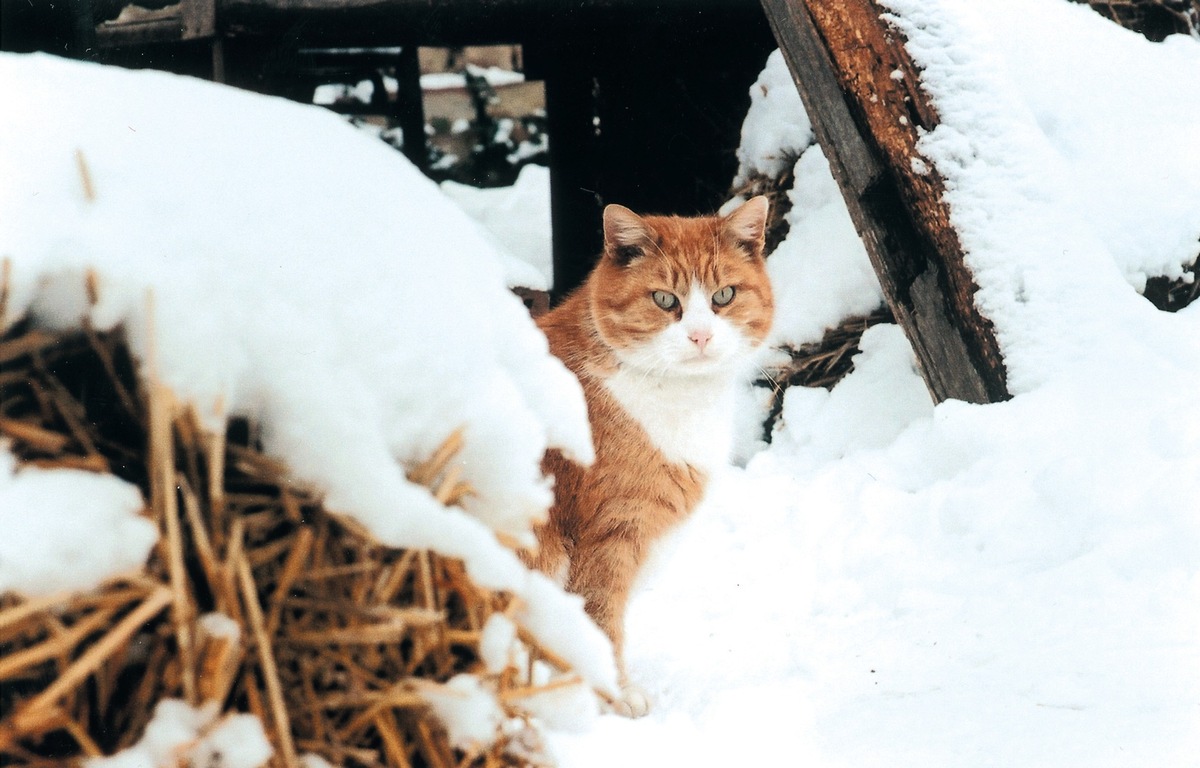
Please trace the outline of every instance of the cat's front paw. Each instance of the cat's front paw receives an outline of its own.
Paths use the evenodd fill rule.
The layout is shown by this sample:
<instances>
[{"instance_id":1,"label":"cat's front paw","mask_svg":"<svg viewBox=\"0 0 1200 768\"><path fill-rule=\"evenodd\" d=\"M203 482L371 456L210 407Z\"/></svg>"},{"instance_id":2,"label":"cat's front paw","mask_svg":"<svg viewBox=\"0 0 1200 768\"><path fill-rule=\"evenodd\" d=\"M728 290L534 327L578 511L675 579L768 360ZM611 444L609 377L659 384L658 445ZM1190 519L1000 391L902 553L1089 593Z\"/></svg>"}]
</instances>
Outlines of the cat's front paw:
<instances>
[{"instance_id":1,"label":"cat's front paw","mask_svg":"<svg viewBox=\"0 0 1200 768\"><path fill-rule=\"evenodd\" d=\"M622 685L620 696L611 703L612 711L621 716L633 719L642 717L648 714L650 710L650 700L645 691L638 686L626 683Z\"/></svg>"}]
</instances>

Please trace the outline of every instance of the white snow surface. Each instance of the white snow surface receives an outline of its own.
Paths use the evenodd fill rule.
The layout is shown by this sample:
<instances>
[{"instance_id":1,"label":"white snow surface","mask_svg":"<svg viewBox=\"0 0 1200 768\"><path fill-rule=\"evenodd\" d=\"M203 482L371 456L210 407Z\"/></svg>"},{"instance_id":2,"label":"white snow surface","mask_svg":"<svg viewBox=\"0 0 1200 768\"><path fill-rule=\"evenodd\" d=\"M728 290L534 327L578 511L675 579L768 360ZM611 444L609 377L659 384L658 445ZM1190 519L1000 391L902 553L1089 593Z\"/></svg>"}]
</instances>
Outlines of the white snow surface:
<instances>
[{"instance_id":1,"label":"white snow surface","mask_svg":"<svg viewBox=\"0 0 1200 768\"><path fill-rule=\"evenodd\" d=\"M775 293L776 312L764 359L770 359L770 349L783 345L795 347L820 341L826 331L848 316L868 314L883 303L883 296L866 251L855 230L821 147L817 145L809 120L781 52L774 51L750 91L751 104L743 125L736 188L758 174L777 179L792 162L795 183L787 193L792 206L785 217L789 232L768 258L768 270ZM731 210L741 198L729 202L722 210Z\"/></svg>"},{"instance_id":2,"label":"white snow surface","mask_svg":"<svg viewBox=\"0 0 1200 768\"><path fill-rule=\"evenodd\" d=\"M768 271L775 292L776 314L768 342L770 346L785 344L795 347L821 341L826 330L839 324L844 317L868 314L883 304L882 292L866 251L855 230L820 146L814 145L804 151L794 167L794 186L787 193L793 205L785 217L789 225L788 233L768 259Z\"/></svg>"},{"instance_id":3,"label":"white snow surface","mask_svg":"<svg viewBox=\"0 0 1200 768\"><path fill-rule=\"evenodd\" d=\"M117 478L76 470L18 469L6 446L0 442L0 595L10 591L30 597L91 588L112 577L141 570L159 536L155 524L140 514L146 508L138 488Z\"/></svg>"},{"instance_id":4,"label":"white snow surface","mask_svg":"<svg viewBox=\"0 0 1200 768\"><path fill-rule=\"evenodd\" d=\"M781 52L776 50L770 55L764 68L750 90L751 105L743 124L740 146L737 151L739 170L734 181L734 186L740 186L756 174L776 178L809 147L815 142L811 124Z\"/></svg>"},{"instance_id":5,"label":"white snow surface","mask_svg":"<svg viewBox=\"0 0 1200 768\"><path fill-rule=\"evenodd\" d=\"M10 263L6 326L24 316L51 328L77 328L85 315L97 329L125 325L135 356L215 429L223 429L225 416L241 414L260 421L267 451L284 459L297 477L324 490L328 506L356 517L386 543L461 557L479 585L539 599L530 630L554 629L546 647L570 660L590 682L612 689L616 674L607 641L582 611L581 603L529 571L495 539L495 530L531 541L530 524L544 515L553 495L539 464L548 445L590 462L592 450L582 393L505 284L497 255L477 225L396 152L323 110L164 73L134 72L39 55L0 55L0 87L9 100L0 131L0 258ZM428 457L455 429L466 438L455 467L475 491L461 509L444 507L425 489L406 481L404 467ZM97 276L98 302L89 307L84 280L90 271ZM113 502L122 511L130 504L125 494Z\"/></svg>"},{"instance_id":6,"label":"white snow surface","mask_svg":"<svg viewBox=\"0 0 1200 768\"><path fill-rule=\"evenodd\" d=\"M1200 42L1180 36L1155 45L1065 0L884 0L904 33L943 122L923 139L913 168L934 170L947 179L947 200L981 290L976 300L997 325L1014 397L1001 405L930 404L904 336L895 326L874 327L864 336L854 372L830 392L791 388L772 445L718 479L696 515L662 547L631 608L625 649L631 674L656 703L649 717L634 722L606 716L586 735L556 735L552 743L566 768L613 765L1006 766L1061 768L1193 765L1200 750L1200 422L1193 396L1200 379L1200 305L1172 315L1158 312L1138 294L1146 275L1179 275L1198 250L1200 154L1194 139L1200 118ZM833 212L837 199L812 195L797 217L824 210L828 218L802 237L776 292L799 297L800 264L822 250L856 252ZM793 329L805 341L826 318L855 313L860 294L839 288L854 260L830 266L835 301L785 307L781 340ZM798 118L751 111L742 169L778 148L804 146ZM812 152L796 186L820 190Z\"/></svg>"},{"instance_id":7,"label":"white snow surface","mask_svg":"<svg viewBox=\"0 0 1200 768\"><path fill-rule=\"evenodd\" d=\"M552 254L551 245L549 168L528 163L522 168L515 183L510 187L480 188L451 181L441 182L441 190L494 237L497 250L501 252L506 281L509 286L548 290L552 281Z\"/></svg>"},{"instance_id":8,"label":"white snow surface","mask_svg":"<svg viewBox=\"0 0 1200 768\"><path fill-rule=\"evenodd\" d=\"M926 3L897 0L884 4L893 9L943 122L920 141L918 149L946 180L946 200L980 291L975 298L982 312L995 323L1009 375L1009 391L1022 392L1048 380L1059 370L1092 367L1092 377L1112 377L1128 368L1140 371L1197 353L1200 341L1181 320L1161 314L1136 296L1147 275L1179 276L1196 255L1200 231L1200 152L1191 138L1200 122L1200 42L1181 35L1155 45L1081 7L1056 0Z\"/></svg>"},{"instance_id":9,"label":"white snow surface","mask_svg":"<svg viewBox=\"0 0 1200 768\"><path fill-rule=\"evenodd\" d=\"M483 77L493 88L525 82L525 78L523 73L507 70L493 66L484 68L474 65L468 65L467 69L475 76ZM466 76L461 72L439 72L423 74L420 78L420 82L422 90L442 90L466 88Z\"/></svg>"},{"instance_id":10,"label":"white snow surface","mask_svg":"<svg viewBox=\"0 0 1200 768\"><path fill-rule=\"evenodd\" d=\"M218 719L215 705L195 708L180 700L168 699L159 702L142 738L133 746L110 757L89 759L84 762L85 768L169 768L180 765L197 766L219 766L223 768L258 768L266 764L273 752L260 721L254 715L229 715Z\"/></svg>"},{"instance_id":11,"label":"white snow surface","mask_svg":"<svg viewBox=\"0 0 1200 768\"><path fill-rule=\"evenodd\" d=\"M452 746L467 750L485 749L494 743L505 718L494 693L486 688L477 676L469 674L458 674L442 685L421 686L421 693L429 703L433 711L446 728Z\"/></svg>"},{"instance_id":12,"label":"white snow surface","mask_svg":"<svg viewBox=\"0 0 1200 768\"><path fill-rule=\"evenodd\" d=\"M562 685L551 687L520 699L518 704L527 712L555 731L570 733L585 732L595 725L600 713L599 701L590 688L580 680Z\"/></svg>"}]
</instances>

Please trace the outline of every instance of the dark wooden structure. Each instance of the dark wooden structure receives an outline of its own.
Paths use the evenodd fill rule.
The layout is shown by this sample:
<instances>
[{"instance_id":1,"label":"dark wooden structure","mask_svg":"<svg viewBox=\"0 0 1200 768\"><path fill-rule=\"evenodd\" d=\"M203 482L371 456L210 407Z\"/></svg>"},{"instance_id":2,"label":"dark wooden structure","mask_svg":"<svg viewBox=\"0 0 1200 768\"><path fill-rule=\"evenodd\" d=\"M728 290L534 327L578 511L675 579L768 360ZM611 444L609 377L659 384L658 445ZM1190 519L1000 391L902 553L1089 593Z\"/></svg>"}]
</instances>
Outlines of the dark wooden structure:
<instances>
[{"instance_id":1,"label":"dark wooden structure","mask_svg":"<svg viewBox=\"0 0 1200 768\"><path fill-rule=\"evenodd\" d=\"M306 99L311 96L311 50L330 50L325 66L337 66L337 52L372 50L372 55L408 55L396 67L410 86L395 114L415 136L423 122L415 86L415 46L519 43L524 47L528 76L545 81L550 138L555 291L560 296L582 281L600 248L600 210L609 201L646 211L693 213L713 210L726 197L751 84L777 41L784 54L857 228L869 252L893 314L909 336L933 399L992 402L1008 398L1004 365L991 325L973 303L976 289L942 198L943 185L936 173L916 174L912 166L919 129L931 130L939 121L898 32L887 25L876 0L760 0L608 0L182 0L159 13L174 20L144 27L140 34L172 43L153 53L171 60L140 63L220 77L242 87ZM125 0L75 0L67 26L73 30L77 54L119 58L133 31L115 32L78 7ZM180 56L189 42L194 45L190 61ZM0 0L8 12L18 0ZM170 0L141 0L165 6Z\"/></svg>"},{"instance_id":2,"label":"dark wooden structure","mask_svg":"<svg viewBox=\"0 0 1200 768\"><path fill-rule=\"evenodd\" d=\"M72 0L73 54L131 66L150 66L215 78L258 91L306 99L311 97L311 49L407 49L410 59L395 62L401 82L416 87L415 45L522 44L529 78L545 82L551 170L555 293L561 295L582 281L601 247L600 214L603 204L618 202L646 212L707 213L723 202L736 168L735 154L751 86L775 43L757 0L277 0L180 0L140 0L140 5L161 6L158 21L122 30L104 19L126 0ZM412 90L393 107L408 136L423 136L419 94ZM0 0L19 22L25 0ZM410 147L410 157L419 161L422 151Z\"/></svg>"},{"instance_id":3,"label":"dark wooden structure","mask_svg":"<svg viewBox=\"0 0 1200 768\"><path fill-rule=\"evenodd\" d=\"M1150 40L1158 42L1173 34L1200 35L1200 0L1073 0L1073 2L1087 4L1097 12L1119 24L1142 34Z\"/></svg>"},{"instance_id":4,"label":"dark wooden structure","mask_svg":"<svg viewBox=\"0 0 1200 768\"><path fill-rule=\"evenodd\" d=\"M929 391L937 402L952 398L981 403L1007 399L1005 367L990 322L976 309L974 284L943 198L943 182L934 172L918 174L913 169L918 131L934 129L939 117L920 85L920 74L905 51L902 36L881 18L884 11L874 0L761 0L856 227L865 244L895 318L904 329L914 349Z\"/></svg>"}]
</instances>

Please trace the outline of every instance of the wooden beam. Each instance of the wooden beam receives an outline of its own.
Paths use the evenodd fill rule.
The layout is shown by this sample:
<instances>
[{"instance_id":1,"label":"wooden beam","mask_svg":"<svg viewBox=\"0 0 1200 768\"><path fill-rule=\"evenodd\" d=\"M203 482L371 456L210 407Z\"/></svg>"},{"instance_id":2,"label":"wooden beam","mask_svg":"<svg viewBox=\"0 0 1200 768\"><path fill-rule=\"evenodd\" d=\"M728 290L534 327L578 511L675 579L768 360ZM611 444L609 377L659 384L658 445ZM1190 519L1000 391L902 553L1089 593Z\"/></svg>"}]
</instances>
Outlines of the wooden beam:
<instances>
[{"instance_id":1,"label":"wooden beam","mask_svg":"<svg viewBox=\"0 0 1200 768\"><path fill-rule=\"evenodd\" d=\"M756 0L570 0L352 0L218 0L218 14L222 27L231 33L268 36L289 35L305 46L340 45L382 45L414 42L424 45L474 45L536 40L553 41L579 35L602 38L652 20L723 17L760 13Z\"/></svg>"},{"instance_id":2,"label":"wooden beam","mask_svg":"<svg viewBox=\"0 0 1200 768\"><path fill-rule=\"evenodd\" d=\"M596 107L593 94L596 51L586 41L576 41L573 47L558 41L529 41L524 50L528 70L544 80L549 150L553 278L552 296L556 302L583 282L602 248L601 213L603 207L597 190L598 166L601 146L596 124Z\"/></svg>"},{"instance_id":3,"label":"wooden beam","mask_svg":"<svg viewBox=\"0 0 1200 768\"><path fill-rule=\"evenodd\" d=\"M554 245L554 293L557 300L582 282L602 249L601 212L606 203L620 203L643 213L709 214L727 199L729 182L737 168L733 148L737 146L743 118L750 103L749 90L775 44L760 8L753 4L738 12L685 13L690 4L647 3L641 22L610 35L576 31L525 44L527 76L545 81L550 146L551 198Z\"/></svg>"},{"instance_id":4,"label":"wooden beam","mask_svg":"<svg viewBox=\"0 0 1200 768\"><path fill-rule=\"evenodd\" d=\"M100 23L95 32L97 43L102 47L131 46L170 41L182 40L183 20L181 16L163 14L140 20L119 23L111 21Z\"/></svg>"},{"instance_id":5,"label":"wooden beam","mask_svg":"<svg viewBox=\"0 0 1200 768\"><path fill-rule=\"evenodd\" d=\"M182 38L186 40L211 38L216 32L216 0L182 0L181 4L182 14Z\"/></svg>"},{"instance_id":6,"label":"wooden beam","mask_svg":"<svg viewBox=\"0 0 1200 768\"><path fill-rule=\"evenodd\" d=\"M425 131L425 118L420 80L420 70L417 45L407 45L400 50L396 66L396 75L399 86L394 107L396 120L402 130L404 154L423 172L427 171L428 161L428 146Z\"/></svg>"},{"instance_id":7,"label":"wooden beam","mask_svg":"<svg viewBox=\"0 0 1200 768\"><path fill-rule=\"evenodd\" d=\"M874 0L761 0L765 11L857 229L864 242L890 307L914 348L923 377L935 402L954 399L980 403L1008 399L1005 369L991 323L975 308L974 297L977 288L964 262L961 244L950 222L942 179L922 162L916 146L920 131L932 131L940 119L920 84L920 74L906 52L902 35L882 18L884 11Z\"/></svg>"}]
</instances>

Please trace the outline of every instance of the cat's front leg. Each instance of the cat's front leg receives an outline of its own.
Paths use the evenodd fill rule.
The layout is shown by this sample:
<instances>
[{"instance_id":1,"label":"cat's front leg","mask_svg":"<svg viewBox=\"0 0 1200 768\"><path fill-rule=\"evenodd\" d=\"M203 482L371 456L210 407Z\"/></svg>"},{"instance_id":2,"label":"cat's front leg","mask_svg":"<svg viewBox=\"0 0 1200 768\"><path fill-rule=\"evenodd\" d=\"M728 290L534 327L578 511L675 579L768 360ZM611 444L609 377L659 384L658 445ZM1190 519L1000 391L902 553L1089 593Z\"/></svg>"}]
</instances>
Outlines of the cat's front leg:
<instances>
[{"instance_id":1,"label":"cat's front leg","mask_svg":"<svg viewBox=\"0 0 1200 768\"><path fill-rule=\"evenodd\" d=\"M611 711L621 716L633 719L643 717L649 713L651 706L651 701L647 693L638 685L623 679L621 684L620 697L611 702Z\"/></svg>"},{"instance_id":2,"label":"cat's front leg","mask_svg":"<svg viewBox=\"0 0 1200 768\"><path fill-rule=\"evenodd\" d=\"M588 532L577 540L570 561L567 589L583 597L585 601L585 610L611 641L619 669L624 674L623 648L624 634L624 617L629 597L641 560L636 534L627 525L607 526L602 531Z\"/></svg>"},{"instance_id":3,"label":"cat's front leg","mask_svg":"<svg viewBox=\"0 0 1200 768\"><path fill-rule=\"evenodd\" d=\"M649 712L649 699L645 692L629 681L624 664L624 621L629 598L649 545L660 533L661 522L670 516L669 510L647 509L647 505L626 501L612 501L603 506L580 534L572 553L567 589L584 597L586 611L611 640L621 676L622 696L614 705L614 711L629 717L641 717Z\"/></svg>"},{"instance_id":4,"label":"cat's front leg","mask_svg":"<svg viewBox=\"0 0 1200 768\"><path fill-rule=\"evenodd\" d=\"M556 582L561 587L565 588L569 577L569 552L563 535L550 520L536 527L537 546L534 550L525 549L518 552L519 556L527 567L540 571Z\"/></svg>"}]
</instances>

